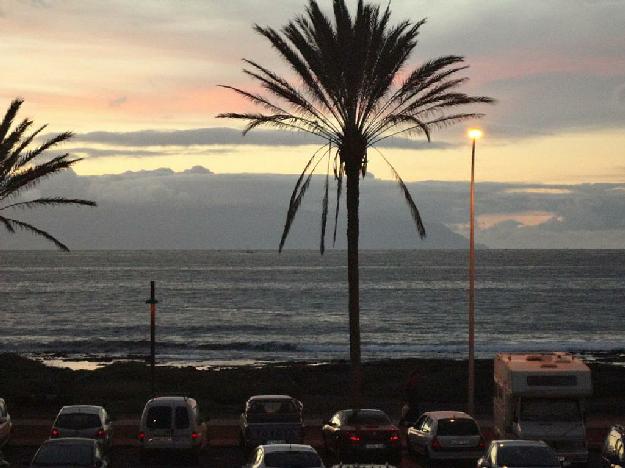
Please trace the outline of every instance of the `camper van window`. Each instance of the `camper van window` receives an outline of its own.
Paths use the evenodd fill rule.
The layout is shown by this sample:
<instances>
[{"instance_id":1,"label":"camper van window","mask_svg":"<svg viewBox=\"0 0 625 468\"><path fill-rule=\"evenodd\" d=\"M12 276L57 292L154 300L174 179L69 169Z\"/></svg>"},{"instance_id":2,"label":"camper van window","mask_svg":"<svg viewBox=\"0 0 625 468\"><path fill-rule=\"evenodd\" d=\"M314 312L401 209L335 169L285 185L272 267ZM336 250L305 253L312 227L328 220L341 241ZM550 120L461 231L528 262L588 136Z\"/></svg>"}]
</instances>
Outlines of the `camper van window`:
<instances>
[{"instance_id":1,"label":"camper van window","mask_svg":"<svg viewBox=\"0 0 625 468\"><path fill-rule=\"evenodd\" d=\"M573 375L535 375L533 376L527 376L527 386L577 386L577 376Z\"/></svg>"},{"instance_id":2,"label":"camper van window","mask_svg":"<svg viewBox=\"0 0 625 468\"><path fill-rule=\"evenodd\" d=\"M521 410L520 419L524 421L542 421L565 422L580 421L582 417L578 401L571 399L540 399L523 399L521 403Z\"/></svg>"}]
</instances>

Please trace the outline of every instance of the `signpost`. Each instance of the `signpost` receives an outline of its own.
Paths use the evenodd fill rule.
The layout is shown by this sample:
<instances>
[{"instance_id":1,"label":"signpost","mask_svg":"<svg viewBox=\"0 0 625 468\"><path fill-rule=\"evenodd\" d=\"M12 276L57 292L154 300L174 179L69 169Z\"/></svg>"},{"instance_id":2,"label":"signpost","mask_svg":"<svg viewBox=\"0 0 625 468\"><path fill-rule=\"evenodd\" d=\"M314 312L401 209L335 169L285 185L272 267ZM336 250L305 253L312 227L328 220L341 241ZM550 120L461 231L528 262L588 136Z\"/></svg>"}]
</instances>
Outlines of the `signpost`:
<instances>
[{"instance_id":1,"label":"signpost","mask_svg":"<svg viewBox=\"0 0 625 468\"><path fill-rule=\"evenodd\" d=\"M150 330L151 352L150 356L151 374L151 394L154 398L155 394L155 332L156 310L156 305L158 302L155 297L155 282L151 280L150 284L150 288L151 292L150 297L145 303L150 304Z\"/></svg>"}]
</instances>

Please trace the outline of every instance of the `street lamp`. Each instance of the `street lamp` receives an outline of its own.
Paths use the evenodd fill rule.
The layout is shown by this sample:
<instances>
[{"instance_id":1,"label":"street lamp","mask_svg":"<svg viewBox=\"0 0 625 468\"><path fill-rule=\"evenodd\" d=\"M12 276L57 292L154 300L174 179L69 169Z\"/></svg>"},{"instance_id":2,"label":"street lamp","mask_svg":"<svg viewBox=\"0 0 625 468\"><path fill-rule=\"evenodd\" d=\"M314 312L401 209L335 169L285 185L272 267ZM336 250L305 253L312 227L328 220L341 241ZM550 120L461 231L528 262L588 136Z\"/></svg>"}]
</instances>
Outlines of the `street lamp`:
<instances>
[{"instance_id":1,"label":"street lamp","mask_svg":"<svg viewBox=\"0 0 625 468\"><path fill-rule=\"evenodd\" d=\"M475 221L474 198L474 177L476 140L482 136L482 131L478 129L470 129L467 134L472 141L471 169L470 192L470 236L469 259L469 311L468 315L469 329L468 386L468 410L469 414L474 415L475 384L475 340L474 338L475 328L475 246L474 227Z\"/></svg>"}]
</instances>

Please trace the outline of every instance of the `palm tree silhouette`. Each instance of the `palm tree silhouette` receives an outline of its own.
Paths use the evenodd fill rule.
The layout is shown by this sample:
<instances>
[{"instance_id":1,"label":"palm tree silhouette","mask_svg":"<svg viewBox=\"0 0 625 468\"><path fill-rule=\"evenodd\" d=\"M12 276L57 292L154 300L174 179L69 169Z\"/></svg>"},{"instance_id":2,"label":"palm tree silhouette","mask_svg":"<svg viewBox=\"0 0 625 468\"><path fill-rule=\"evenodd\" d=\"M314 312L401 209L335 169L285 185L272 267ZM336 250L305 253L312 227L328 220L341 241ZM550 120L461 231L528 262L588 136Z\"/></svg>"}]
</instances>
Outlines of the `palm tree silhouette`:
<instances>
[{"instance_id":1,"label":"palm tree silhouette","mask_svg":"<svg viewBox=\"0 0 625 468\"><path fill-rule=\"evenodd\" d=\"M314 173L321 161L328 158L322 210L320 251L324 252L328 209L329 165L332 160L337 189L334 228L334 241L344 175L346 179L350 353L352 373L352 396L354 407L360 406L362 381L359 315L359 280L358 257L359 223L359 178L366 175L369 148L386 139L401 134L423 134L430 141L431 130L469 119L479 118L483 114L458 112L456 108L469 104L494 102L492 98L469 96L456 90L468 79L456 75L466 67L463 57L451 55L429 60L405 75L403 69L416 45L419 31L425 20L415 22L403 21L395 25L390 25L390 10L359 1L355 15L351 16L344 0L333 0L333 20L323 13L315 0L310 0L304 14L296 17L279 31L270 27L254 26L255 31L267 39L290 68L294 76L288 79L251 60L243 60L248 66L243 70L271 96L230 86L224 86L264 108L267 112L249 113L222 113L217 117L247 120L244 134L257 127L266 126L280 129L301 131L318 136L327 142L314 153L297 181L291 197L279 249L282 250L293 220ZM419 211L399 174L386 158L379 153L390 168L408 204L419 235L422 239L426 234Z\"/></svg>"},{"instance_id":2,"label":"palm tree silhouette","mask_svg":"<svg viewBox=\"0 0 625 468\"><path fill-rule=\"evenodd\" d=\"M11 202L11 200L20 197L22 193L32 188L44 179L54 174L69 168L81 159L71 159L67 153L62 155L55 156L41 163L34 163L35 159L44 155L46 151L71 138L73 133L64 132L45 141L34 149L28 149L38 135L45 129L46 125L39 128L29 135L26 134L33 123L30 119L25 119L10 129L23 101L15 98L11 103L0 125L0 222L10 234L14 234L17 229L27 231L51 241L61 250L69 251L68 247L51 234L28 223L9 217L6 210L34 208L40 206L75 204L79 205L96 206L96 202L79 199L70 199L62 197L55 197L39 198L25 201L21 200Z\"/></svg>"}]
</instances>

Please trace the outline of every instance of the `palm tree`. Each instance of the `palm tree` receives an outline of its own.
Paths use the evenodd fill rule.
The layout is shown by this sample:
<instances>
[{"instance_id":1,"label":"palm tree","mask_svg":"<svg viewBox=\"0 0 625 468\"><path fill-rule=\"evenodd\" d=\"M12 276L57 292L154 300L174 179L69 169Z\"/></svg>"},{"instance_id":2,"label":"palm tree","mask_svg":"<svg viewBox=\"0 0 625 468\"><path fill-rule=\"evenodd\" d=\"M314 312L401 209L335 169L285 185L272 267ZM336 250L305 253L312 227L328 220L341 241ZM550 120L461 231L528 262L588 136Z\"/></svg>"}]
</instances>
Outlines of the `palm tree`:
<instances>
[{"instance_id":1,"label":"palm tree","mask_svg":"<svg viewBox=\"0 0 625 468\"><path fill-rule=\"evenodd\" d=\"M332 160L337 189L334 229L334 241L344 175L346 179L350 353L352 373L352 397L355 408L360 405L362 380L360 344L358 242L359 238L359 178L365 176L369 149L381 141L396 135L423 134L430 141L431 130L469 119L479 118L482 114L461 112L456 109L468 104L493 102L492 98L469 96L456 90L468 79L456 75L465 68L463 57L451 55L429 60L405 75L404 68L417 42L419 31L425 20L415 22L403 21L395 25L390 24L390 10L359 1L355 16L351 16L344 0L333 0L334 20L323 13L315 0L310 0L304 14L295 18L280 30L255 25L254 30L268 40L292 71L293 78L288 79L251 60L243 60L248 66L243 70L271 96L230 86L224 86L264 108L267 112L249 113L223 113L217 117L239 119L247 122L244 134L257 127L265 126L281 129L301 131L321 137L327 143L313 154L296 183L291 197L279 250L282 250L292 222L317 166L327 157L327 167L323 201L320 251L324 252L328 206L328 181L329 167ZM403 193L420 237L426 235L419 211L399 174L384 156L378 153L389 166Z\"/></svg>"},{"instance_id":2,"label":"palm tree","mask_svg":"<svg viewBox=\"0 0 625 468\"><path fill-rule=\"evenodd\" d=\"M45 129L46 125L39 128L30 134L26 134L33 123L30 119L25 119L10 129L23 101L15 98L11 103L0 125L0 222L11 235L18 229L31 232L52 242L61 250L69 251L68 247L51 234L30 224L8 216L6 210L34 208L40 206L63 205L71 204L92 206L96 206L96 202L79 199L72 199L61 197L48 197L25 200L12 201L47 177L69 168L81 159L71 159L68 153L52 157L41 163L34 163L35 159L44 155L46 151L71 138L73 133L64 132L45 141L32 149L28 149L39 134Z\"/></svg>"}]
</instances>

